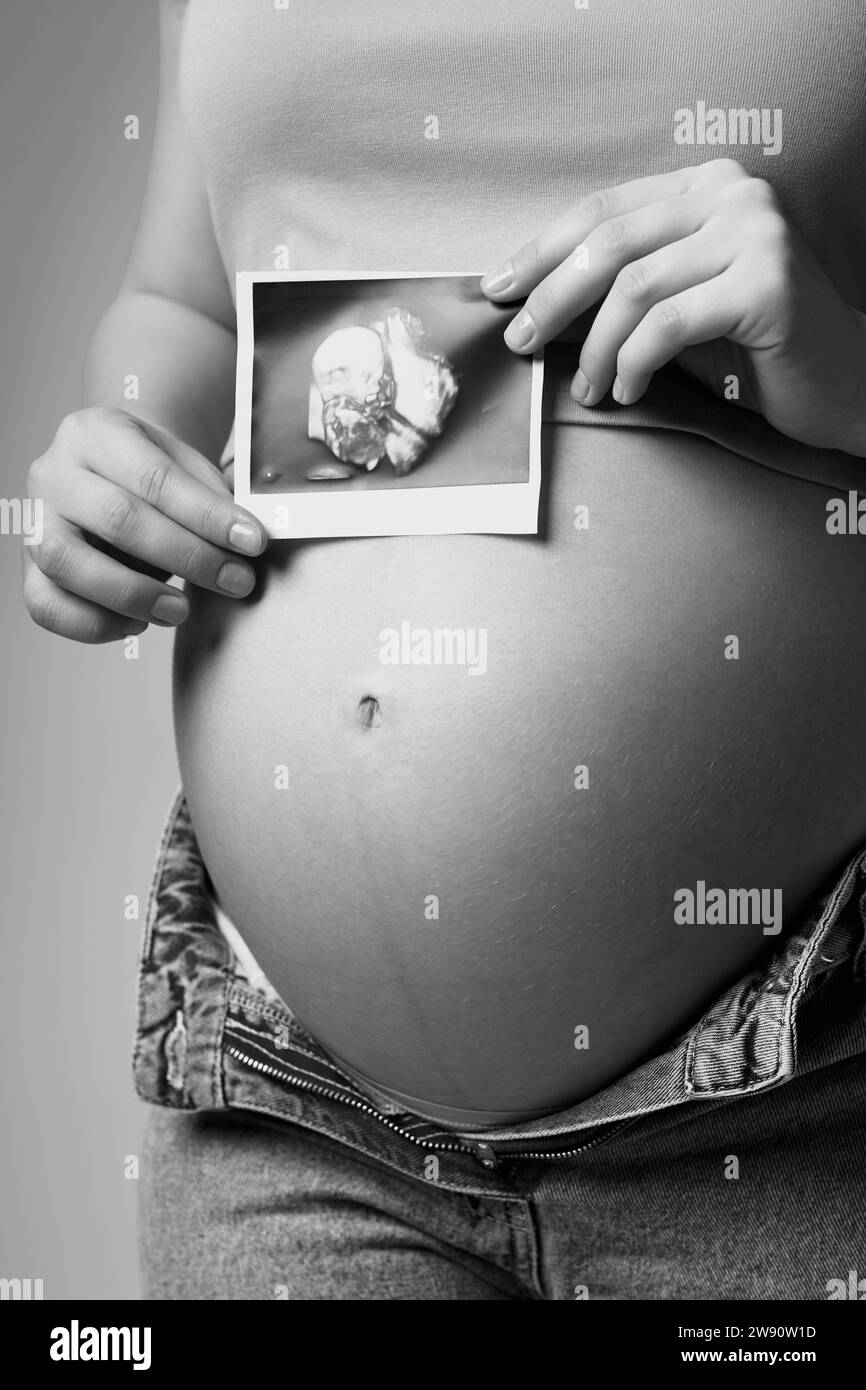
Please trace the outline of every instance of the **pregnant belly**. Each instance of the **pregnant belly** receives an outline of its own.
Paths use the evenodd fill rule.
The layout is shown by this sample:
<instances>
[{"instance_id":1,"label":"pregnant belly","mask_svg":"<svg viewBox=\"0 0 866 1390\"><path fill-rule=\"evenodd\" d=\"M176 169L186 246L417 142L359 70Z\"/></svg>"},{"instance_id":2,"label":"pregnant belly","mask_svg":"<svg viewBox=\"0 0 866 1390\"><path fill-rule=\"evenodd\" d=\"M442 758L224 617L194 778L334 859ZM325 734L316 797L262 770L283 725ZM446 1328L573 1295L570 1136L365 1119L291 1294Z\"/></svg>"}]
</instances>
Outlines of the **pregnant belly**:
<instances>
[{"instance_id":1,"label":"pregnant belly","mask_svg":"<svg viewBox=\"0 0 866 1390\"><path fill-rule=\"evenodd\" d=\"M790 931L824 879L865 835L866 801L860 758L866 731L866 553L862 540L826 535L826 490L772 472L693 437L657 430L548 427L539 538L471 536L320 541L272 547L255 600L235 605L199 591L176 648L175 699L179 757L194 825L220 900L282 997L323 1045L374 1082L457 1119L510 1120L555 1110L597 1090L687 1027L710 1000ZM768 889L759 921L687 923L675 894L710 887ZM426 651L418 636L446 628L453 636ZM415 662L381 660L405 655L404 624L414 633ZM575 528L576 507L588 507L588 527Z\"/></svg>"}]
</instances>

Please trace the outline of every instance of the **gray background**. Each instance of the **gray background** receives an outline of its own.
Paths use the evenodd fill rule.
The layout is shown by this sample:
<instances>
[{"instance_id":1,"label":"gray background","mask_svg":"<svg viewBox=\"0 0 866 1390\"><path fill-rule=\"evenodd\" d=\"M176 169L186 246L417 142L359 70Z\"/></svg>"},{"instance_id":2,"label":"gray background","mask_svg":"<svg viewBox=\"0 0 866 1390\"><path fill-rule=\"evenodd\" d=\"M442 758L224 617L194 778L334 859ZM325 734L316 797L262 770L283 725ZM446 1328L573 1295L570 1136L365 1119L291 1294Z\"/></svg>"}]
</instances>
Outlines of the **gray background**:
<instances>
[{"instance_id":1,"label":"gray background","mask_svg":"<svg viewBox=\"0 0 866 1390\"><path fill-rule=\"evenodd\" d=\"M160 828L177 778L170 722L170 636L165 630L145 633L138 662L124 660L122 644L90 649L44 633L31 623L20 599L19 539L0 535L0 779L3 813L0 841L0 921L3 929L0 992L0 1124L0 1277L43 1278L45 1298L137 1298L135 1232L137 1183L124 1178L125 1155L139 1154L144 1108L133 1093L130 1071L139 923L124 920L123 897L138 893L143 910ZM81 368L89 334L120 283L143 189L157 96L157 0L41 0L0 8L0 238L2 278L0 392L3 446L0 496L20 497L28 463L46 448L62 416L79 405ZM123 117L140 116L141 140L123 139Z\"/></svg>"}]
</instances>

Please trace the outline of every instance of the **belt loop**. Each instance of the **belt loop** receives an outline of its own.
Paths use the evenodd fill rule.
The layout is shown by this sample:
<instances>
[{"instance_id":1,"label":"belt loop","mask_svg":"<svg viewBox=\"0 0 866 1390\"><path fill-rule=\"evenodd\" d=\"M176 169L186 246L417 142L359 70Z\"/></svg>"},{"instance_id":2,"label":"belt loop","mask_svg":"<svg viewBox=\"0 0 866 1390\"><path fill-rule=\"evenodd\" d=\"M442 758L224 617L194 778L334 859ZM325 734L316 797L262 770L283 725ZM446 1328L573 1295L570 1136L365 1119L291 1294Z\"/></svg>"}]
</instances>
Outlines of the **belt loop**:
<instances>
[{"instance_id":1,"label":"belt loop","mask_svg":"<svg viewBox=\"0 0 866 1390\"><path fill-rule=\"evenodd\" d=\"M182 1009L178 1009L175 1016L175 1022L165 1041L165 1050L167 1065L166 1080L172 1089L183 1090L186 1065L188 1034Z\"/></svg>"}]
</instances>

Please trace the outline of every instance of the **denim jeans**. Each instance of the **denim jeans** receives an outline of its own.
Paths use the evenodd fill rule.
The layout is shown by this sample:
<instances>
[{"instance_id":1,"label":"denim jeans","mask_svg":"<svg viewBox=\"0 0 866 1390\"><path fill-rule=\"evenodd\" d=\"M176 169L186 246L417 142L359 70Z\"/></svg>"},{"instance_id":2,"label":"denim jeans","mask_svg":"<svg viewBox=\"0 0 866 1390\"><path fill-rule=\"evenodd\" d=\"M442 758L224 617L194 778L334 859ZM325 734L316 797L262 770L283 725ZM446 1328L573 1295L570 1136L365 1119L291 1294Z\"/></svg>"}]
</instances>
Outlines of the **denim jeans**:
<instances>
[{"instance_id":1,"label":"denim jeans","mask_svg":"<svg viewBox=\"0 0 866 1390\"><path fill-rule=\"evenodd\" d=\"M153 1105L141 1178L141 1242L145 1297L161 1299L746 1299L825 1299L866 1264L862 1213L866 1206L866 850L859 853L775 954L721 996L676 1044L581 1103L539 1121L475 1133L443 1128L366 1090L328 1055L265 982L252 980L215 921L206 874L181 792L168 819L151 892L142 955L134 1068L138 1094Z\"/></svg>"}]
</instances>

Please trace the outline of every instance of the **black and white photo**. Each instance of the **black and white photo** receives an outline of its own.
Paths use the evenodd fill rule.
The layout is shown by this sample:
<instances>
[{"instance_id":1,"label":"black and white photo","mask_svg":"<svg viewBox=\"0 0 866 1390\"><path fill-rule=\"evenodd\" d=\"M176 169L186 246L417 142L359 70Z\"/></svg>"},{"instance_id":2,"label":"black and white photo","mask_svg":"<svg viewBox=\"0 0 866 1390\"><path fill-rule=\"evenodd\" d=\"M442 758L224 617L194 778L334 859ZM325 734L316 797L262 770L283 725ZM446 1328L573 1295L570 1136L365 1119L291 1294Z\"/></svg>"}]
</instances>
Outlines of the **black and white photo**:
<instances>
[{"instance_id":1,"label":"black and white photo","mask_svg":"<svg viewBox=\"0 0 866 1390\"><path fill-rule=\"evenodd\" d=\"M276 273L238 275L238 387L233 441L235 498L261 519L274 537L472 532L532 533L537 529L543 361L515 359L502 340L502 315L479 290L480 275L363 275L323 280L304 274Z\"/></svg>"},{"instance_id":2,"label":"black and white photo","mask_svg":"<svg viewBox=\"0 0 866 1390\"><path fill-rule=\"evenodd\" d=\"M0 1084L0 1300L53 1305L8 1322L21 1373L94 1361L214 1383L281 1355L277 1335L299 1325L292 1308L259 1318L245 1304L287 1302L572 1302L583 1360L639 1382L689 1363L805 1365L831 1385L859 1363L855 1322L825 1304L866 1300L866 537L866 5L863 0L91 0L44 0L0 13L4 433L0 719L3 1080Z\"/></svg>"}]
</instances>

